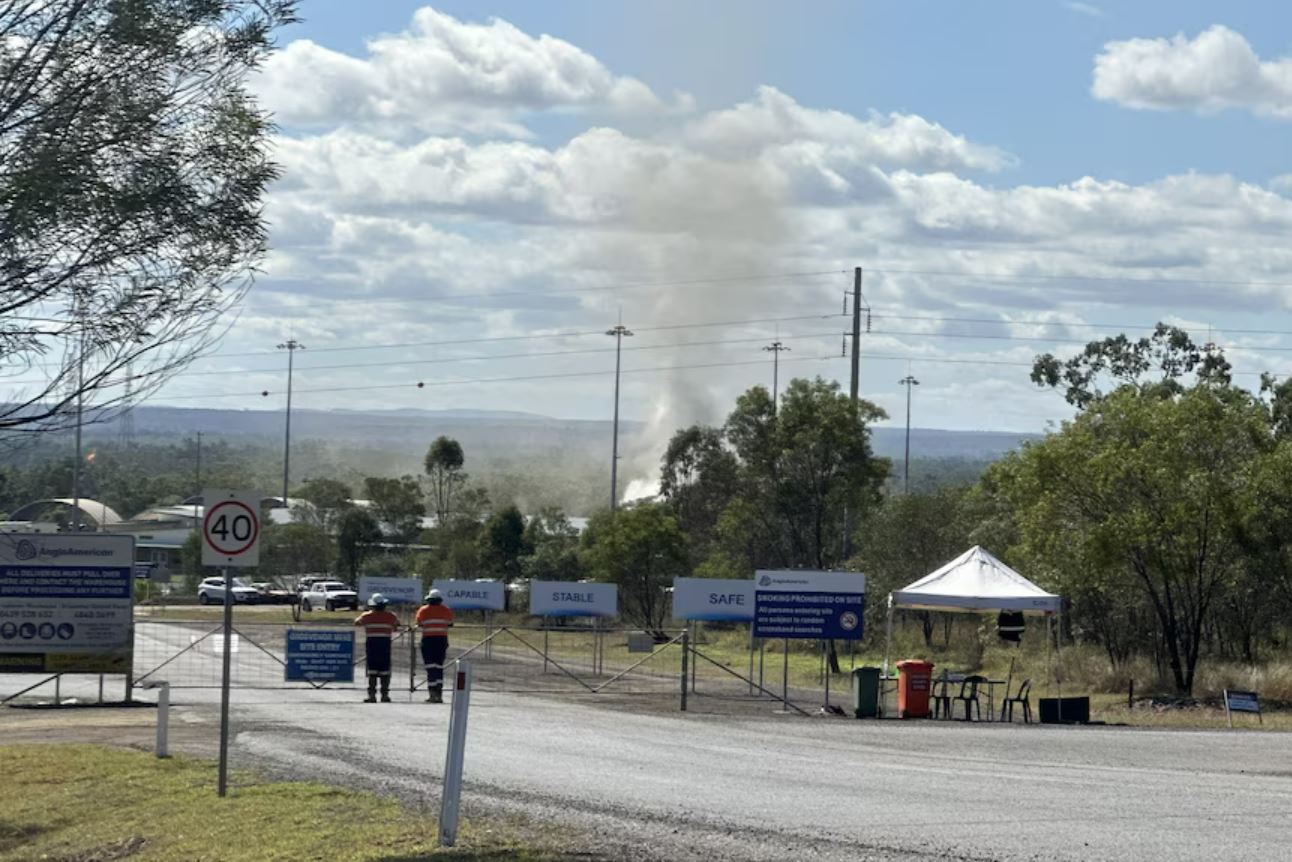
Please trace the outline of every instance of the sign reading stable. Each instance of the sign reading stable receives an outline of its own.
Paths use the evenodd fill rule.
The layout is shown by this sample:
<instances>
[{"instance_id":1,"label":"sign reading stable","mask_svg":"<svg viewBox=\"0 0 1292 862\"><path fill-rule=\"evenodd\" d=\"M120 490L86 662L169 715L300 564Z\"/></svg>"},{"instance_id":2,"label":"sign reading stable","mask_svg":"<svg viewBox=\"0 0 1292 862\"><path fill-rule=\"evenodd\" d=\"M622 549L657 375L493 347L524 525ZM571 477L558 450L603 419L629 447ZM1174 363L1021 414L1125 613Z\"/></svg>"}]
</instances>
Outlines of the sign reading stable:
<instances>
[{"instance_id":1,"label":"sign reading stable","mask_svg":"<svg viewBox=\"0 0 1292 862\"><path fill-rule=\"evenodd\" d=\"M773 571L759 570L755 577L755 601L754 636L761 638L790 638L859 640L864 635L865 579L861 573L805 571Z\"/></svg>"},{"instance_id":2,"label":"sign reading stable","mask_svg":"<svg viewBox=\"0 0 1292 862\"><path fill-rule=\"evenodd\" d=\"M611 617L617 615L617 588L614 584L532 581L530 585L530 614L541 616L584 616Z\"/></svg>"}]
</instances>

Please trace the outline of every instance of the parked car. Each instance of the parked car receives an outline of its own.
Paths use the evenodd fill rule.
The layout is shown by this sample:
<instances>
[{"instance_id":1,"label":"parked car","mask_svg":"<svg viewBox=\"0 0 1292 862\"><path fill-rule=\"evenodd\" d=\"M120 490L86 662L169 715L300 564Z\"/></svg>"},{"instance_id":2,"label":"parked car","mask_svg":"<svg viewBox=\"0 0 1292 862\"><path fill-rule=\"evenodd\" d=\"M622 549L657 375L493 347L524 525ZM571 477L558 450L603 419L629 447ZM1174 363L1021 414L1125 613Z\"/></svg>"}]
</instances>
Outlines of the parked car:
<instances>
[{"instance_id":1,"label":"parked car","mask_svg":"<svg viewBox=\"0 0 1292 862\"><path fill-rule=\"evenodd\" d=\"M223 577L212 577L201 580L198 591L198 600L200 604L223 603L225 595L225 581ZM241 579L235 578L232 583L232 598L234 603L243 604L254 604L260 599L258 591Z\"/></svg>"},{"instance_id":2,"label":"parked car","mask_svg":"<svg viewBox=\"0 0 1292 862\"><path fill-rule=\"evenodd\" d=\"M306 591L301 594L301 609L306 612L318 609L324 609L331 611L341 608L347 608L351 610L358 610L358 594L344 583L336 581L314 581Z\"/></svg>"},{"instance_id":3,"label":"parked car","mask_svg":"<svg viewBox=\"0 0 1292 862\"><path fill-rule=\"evenodd\" d=\"M260 603L271 604L291 604L295 599L295 593L278 585L267 582L253 582L249 585L258 592Z\"/></svg>"}]
</instances>

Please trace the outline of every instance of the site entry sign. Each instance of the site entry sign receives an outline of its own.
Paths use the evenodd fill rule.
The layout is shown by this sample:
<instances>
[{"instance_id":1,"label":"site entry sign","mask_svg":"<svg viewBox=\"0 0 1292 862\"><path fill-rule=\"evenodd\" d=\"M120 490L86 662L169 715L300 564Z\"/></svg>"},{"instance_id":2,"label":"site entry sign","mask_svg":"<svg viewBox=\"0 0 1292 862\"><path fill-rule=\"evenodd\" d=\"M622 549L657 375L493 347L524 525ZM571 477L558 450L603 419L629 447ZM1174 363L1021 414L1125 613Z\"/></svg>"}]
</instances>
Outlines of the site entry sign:
<instances>
[{"instance_id":1,"label":"site entry sign","mask_svg":"<svg viewBox=\"0 0 1292 862\"><path fill-rule=\"evenodd\" d=\"M863 636L865 600L865 577L859 573L843 572L758 570L755 576L755 615L754 636L761 638L791 638L859 640Z\"/></svg>"},{"instance_id":2,"label":"site entry sign","mask_svg":"<svg viewBox=\"0 0 1292 862\"><path fill-rule=\"evenodd\" d=\"M101 534L40 534L0 533L0 672L37 673L128 673L131 667L134 558L134 536Z\"/></svg>"},{"instance_id":3,"label":"site entry sign","mask_svg":"<svg viewBox=\"0 0 1292 862\"><path fill-rule=\"evenodd\" d=\"M351 630L288 629L286 634L285 665L285 680L311 682L353 682L354 672L355 632Z\"/></svg>"},{"instance_id":4,"label":"site entry sign","mask_svg":"<svg viewBox=\"0 0 1292 862\"><path fill-rule=\"evenodd\" d=\"M204 566L223 567L254 567L259 564L260 514L260 495L254 492L222 489L209 489L204 491L203 542L202 562Z\"/></svg>"}]
</instances>

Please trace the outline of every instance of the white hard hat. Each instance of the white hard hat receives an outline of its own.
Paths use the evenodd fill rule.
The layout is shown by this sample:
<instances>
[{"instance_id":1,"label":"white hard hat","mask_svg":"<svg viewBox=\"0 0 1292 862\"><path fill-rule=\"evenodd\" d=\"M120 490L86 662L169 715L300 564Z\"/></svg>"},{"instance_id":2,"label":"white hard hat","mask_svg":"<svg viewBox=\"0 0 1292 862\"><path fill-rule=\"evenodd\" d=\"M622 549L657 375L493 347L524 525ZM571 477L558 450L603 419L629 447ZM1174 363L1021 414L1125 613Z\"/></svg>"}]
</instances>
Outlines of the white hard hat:
<instances>
[{"instance_id":1,"label":"white hard hat","mask_svg":"<svg viewBox=\"0 0 1292 862\"><path fill-rule=\"evenodd\" d=\"M425 598L428 601L436 599L442 599L442 593L437 589L432 588L427 594Z\"/></svg>"},{"instance_id":2,"label":"white hard hat","mask_svg":"<svg viewBox=\"0 0 1292 862\"><path fill-rule=\"evenodd\" d=\"M377 593L373 593L367 604L371 607L381 607L388 604L388 599L383 594Z\"/></svg>"}]
</instances>

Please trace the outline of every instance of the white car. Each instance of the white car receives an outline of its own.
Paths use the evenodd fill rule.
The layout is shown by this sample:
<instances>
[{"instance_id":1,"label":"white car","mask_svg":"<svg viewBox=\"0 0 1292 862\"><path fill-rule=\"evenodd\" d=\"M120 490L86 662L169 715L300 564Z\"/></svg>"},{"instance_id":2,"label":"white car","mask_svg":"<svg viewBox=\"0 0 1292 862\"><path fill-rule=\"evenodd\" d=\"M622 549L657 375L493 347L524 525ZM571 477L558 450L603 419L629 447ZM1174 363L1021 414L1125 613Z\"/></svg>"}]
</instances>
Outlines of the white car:
<instances>
[{"instance_id":1,"label":"white car","mask_svg":"<svg viewBox=\"0 0 1292 862\"><path fill-rule=\"evenodd\" d=\"M203 579L198 588L198 600L200 604L223 603L225 594L225 581L223 577L212 577ZM234 603L243 604L253 604L259 599L259 592L241 579L235 578L232 582L232 597Z\"/></svg>"},{"instance_id":2,"label":"white car","mask_svg":"<svg viewBox=\"0 0 1292 862\"><path fill-rule=\"evenodd\" d=\"M358 597L356 592L352 590L344 583L336 581L318 581L311 584L309 589L301 593L301 610L308 612L317 609L335 610L339 608L358 609Z\"/></svg>"}]
</instances>

